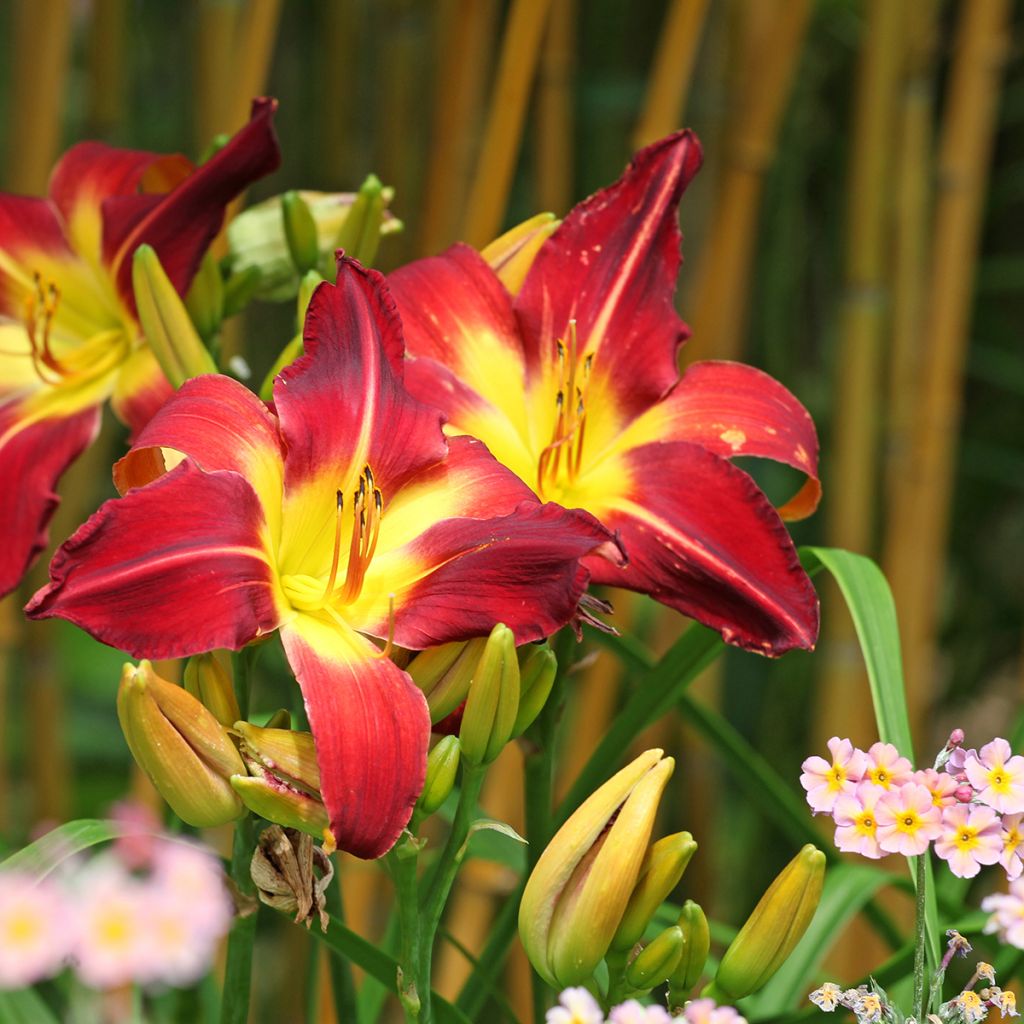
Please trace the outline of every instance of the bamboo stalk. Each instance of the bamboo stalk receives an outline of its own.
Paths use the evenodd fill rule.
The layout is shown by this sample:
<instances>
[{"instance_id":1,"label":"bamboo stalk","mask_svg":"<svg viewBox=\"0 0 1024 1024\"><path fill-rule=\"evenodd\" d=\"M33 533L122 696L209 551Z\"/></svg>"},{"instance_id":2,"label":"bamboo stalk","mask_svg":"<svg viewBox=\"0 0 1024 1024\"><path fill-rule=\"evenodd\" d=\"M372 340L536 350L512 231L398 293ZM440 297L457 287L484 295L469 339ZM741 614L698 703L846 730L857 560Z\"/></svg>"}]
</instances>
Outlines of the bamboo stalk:
<instances>
[{"instance_id":1,"label":"bamboo stalk","mask_svg":"<svg viewBox=\"0 0 1024 1024\"><path fill-rule=\"evenodd\" d=\"M651 70L642 110L633 138L633 149L638 149L682 127L693 71L708 7L708 0L672 0L667 11Z\"/></svg>"},{"instance_id":2,"label":"bamboo stalk","mask_svg":"<svg viewBox=\"0 0 1024 1024\"><path fill-rule=\"evenodd\" d=\"M320 40L318 67L320 79L319 92L321 96L331 96L331 102L317 104L315 112L319 123L318 131L328 173L328 183L350 188L358 185L360 173L366 173L365 158L355 116L355 97L359 91L352 86L360 77L360 40L365 38L362 5L356 0L335 0L331 3L321 5L319 13L323 20L319 26Z\"/></svg>"},{"instance_id":3,"label":"bamboo stalk","mask_svg":"<svg viewBox=\"0 0 1024 1024\"><path fill-rule=\"evenodd\" d=\"M746 47L748 72L738 112L737 129L731 143L713 215L708 247L700 254L698 280L693 293L700 298L694 318L694 337L684 351L688 362L695 357L737 358L741 353L746 322L750 275L764 175L774 159L774 150L784 108L798 67L811 11L810 0L775 0L774 13L764 33L758 33L757 41Z\"/></svg>"},{"instance_id":4,"label":"bamboo stalk","mask_svg":"<svg viewBox=\"0 0 1024 1024\"><path fill-rule=\"evenodd\" d=\"M574 84L575 66L574 37L577 13L576 0L553 0L542 52L536 103L536 126L537 152L535 186L539 209L562 214L569 209L573 198L574 158Z\"/></svg>"},{"instance_id":5,"label":"bamboo stalk","mask_svg":"<svg viewBox=\"0 0 1024 1024\"><path fill-rule=\"evenodd\" d=\"M922 724L929 702L938 614L938 595L943 580L956 439L959 424L972 294L1002 72L1006 57L1011 4L1005 0L974 0L961 4L941 134L925 336L929 344L929 358L920 362L921 390L914 416L913 456L896 505L886 544L884 563L893 583L902 626L912 728Z\"/></svg>"},{"instance_id":6,"label":"bamboo stalk","mask_svg":"<svg viewBox=\"0 0 1024 1024\"><path fill-rule=\"evenodd\" d=\"M501 229L521 141L530 89L538 63L543 35L551 0L514 0L505 28L496 80L492 93L482 147L469 197L462 234L467 241L479 247L494 238Z\"/></svg>"},{"instance_id":7,"label":"bamboo stalk","mask_svg":"<svg viewBox=\"0 0 1024 1024\"><path fill-rule=\"evenodd\" d=\"M10 116L6 179L9 191L38 195L45 191L50 172L59 151L63 121L64 95L69 66L72 21L70 0L16 0L13 6L11 36L9 46L12 64Z\"/></svg>"},{"instance_id":8,"label":"bamboo stalk","mask_svg":"<svg viewBox=\"0 0 1024 1024\"><path fill-rule=\"evenodd\" d=\"M195 134L194 144L197 151L202 152L218 133L229 131L227 107L234 77L234 55L239 9L238 0L200 0L197 13L194 126Z\"/></svg>"},{"instance_id":9,"label":"bamboo stalk","mask_svg":"<svg viewBox=\"0 0 1024 1024\"><path fill-rule=\"evenodd\" d=\"M89 75L88 118L90 133L102 137L110 137L123 122L127 89L127 57L126 48L127 26L127 0L95 0L89 33L88 62Z\"/></svg>"},{"instance_id":10,"label":"bamboo stalk","mask_svg":"<svg viewBox=\"0 0 1024 1024\"><path fill-rule=\"evenodd\" d=\"M439 16L437 51L446 55L437 61L438 78L435 86L434 111L419 234L419 251L425 254L434 253L454 240L458 233L459 210L469 187L474 142L482 113L486 78L491 59L497 15L496 0L450 0L450 9Z\"/></svg>"},{"instance_id":11,"label":"bamboo stalk","mask_svg":"<svg viewBox=\"0 0 1024 1024\"><path fill-rule=\"evenodd\" d=\"M281 12L281 0L249 0L239 14L233 60L234 79L228 99L226 131L234 131L248 119L252 99L266 92Z\"/></svg>"},{"instance_id":12,"label":"bamboo stalk","mask_svg":"<svg viewBox=\"0 0 1024 1024\"><path fill-rule=\"evenodd\" d=\"M10 701L12 670L20 644L22 617L20 607L17 602L17 595L9 595L0 601L0 722L6 730L13 716ZM6 742L0 742L0 836L11 835L12 821L11 781L12 777L9 750Z\"/></svg>"}]
</instances>

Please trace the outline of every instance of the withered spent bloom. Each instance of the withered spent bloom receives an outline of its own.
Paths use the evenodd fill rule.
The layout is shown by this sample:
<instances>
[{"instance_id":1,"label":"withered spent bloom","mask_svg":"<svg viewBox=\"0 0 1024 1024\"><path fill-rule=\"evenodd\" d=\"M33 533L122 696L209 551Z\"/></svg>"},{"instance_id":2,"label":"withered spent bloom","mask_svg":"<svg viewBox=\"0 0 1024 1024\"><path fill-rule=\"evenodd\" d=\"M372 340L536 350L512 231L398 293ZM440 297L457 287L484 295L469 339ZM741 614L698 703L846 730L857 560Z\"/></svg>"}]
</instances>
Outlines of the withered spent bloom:
<instances>
[{"instance_id":1,"label":"withered spent bloom","mask_svg":"<svg viewBox=\"0 0 1024 1024\"><path fill-rule=\"evenodd\" d=\"M334 871L330 859L322 848L315 846L311 836L295 829L272 825L261 832L251 863L250 872L261 902L275 909L288 913L295 913L295 923L304 922L308 930L314 918L318 914L322 931L326 932L330 917L325 908L325 892L333 877Z\"/></svg>"}]
</instances>

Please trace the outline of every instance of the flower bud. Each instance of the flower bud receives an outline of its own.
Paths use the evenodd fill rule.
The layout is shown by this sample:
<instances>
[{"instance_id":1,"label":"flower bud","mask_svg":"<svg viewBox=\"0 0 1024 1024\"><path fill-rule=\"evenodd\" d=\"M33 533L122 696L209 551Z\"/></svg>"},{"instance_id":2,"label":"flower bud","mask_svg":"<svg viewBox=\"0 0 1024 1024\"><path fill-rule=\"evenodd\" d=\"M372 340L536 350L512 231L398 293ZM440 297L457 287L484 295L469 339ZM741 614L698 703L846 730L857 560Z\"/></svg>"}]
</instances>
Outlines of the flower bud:
<instances>
[{"instance_id":1,"label":"flower bud","mask_svg":"<svg viewBox=\"0 0 1024 1024\"><path fill-rule=\"evenodd\" d=\"M360 188L336 237L334 248L344 250L346 254L367 266L373 265L383 230L385 208L393 197L393 189L385 188L375 174L369 174ZM332 257L329 271L325 276L334 275L334 265Z\"/></svg>"},{"instance_id":2,"label":"flower bud","mask_svg":"<svg viewBox=\"0 0 1024 1024\"><path fill-rule=\"evenodd\" d=\"M810 924L820 900L825 875L825 854L809 843L797 855L780 873L765 893L723 956L714 980L715 988L733 1000L745 997L763 987L787 958Z\"/></svg>"},{"instance_id":3,"label":"flower bud","mask_svg":"<svg viewBox=\"0 0 1024 1024\"><path fill-rule=\"evenodd\" d=\"M407 672L426 697L432 723L439 722L457 708L467 697L475 669L487 642L486 638L478 638L463 642L454 642L430 648L417 654L407 668Z\"/></svg>"},{"instance_id":4,"label":"flower bud","mask_svg":"<svg viewBox=\"0 0 1024 1024\"><path fill-rule=\"evenodd\" d=\"M320 775L313 738L310 733L278 728L261 728L246 722L235 722L234 731L240 738L240 752L250 774L233 776L230 782L246 806L260 816L284 826L297 829L319 837L329 825L329 818L319 793Z\"/></svg>"},{"instance_id":5,"label":"flower bud","mask_svg":"<svg viewBox=\"0 0 1024 1024\"><path fill-rule=\"evenodd\" d=\"M625 979L630 988L647 991L664 981L677 967L683 953L685 941L682 929L676 925L665 930L649 943L626 968Z\"/></svg>"},{"instance_id":6,"label":"flower bud","mask_svg":"<svg viewBox=\"0 0 1024 1024\"><path fill-rule=\"evenodd\" d=\"M520 672L520 694L519 705L512 731L511 738L517 738L532 724L543 708L551 692L557 673L557 658L547 643L543 645L529 645L519 650Z\"/></svg>"},{"instance_id":7,"label":"flower bud","mask_svg":"<svg viewBox=\"0 0 1024 1024\"><path fill-rule=\"evenodd\" d=\"M175 813L188 824L199 827L219 825L239 817L244 810L229 781L230 776L245 772L244 763L225 729L199 701L184 689L157 676L150 662L142 660L137 668L129 663L124 666L117 699L117 710L122 729L134 758Z\"/></svg>"},{"instance_id":8,"label":"flower bud","mask_svg":"<svg viewBox=\"0 0 1024 1024\"><path fill-rule=\"evenodd\" d=\"M161 265L158 256L151 246L143 244L136 249L132 265L132 282L139 320L146 338L169 382L176 388L190 378L203 374L216 372L214 361L200 338L184 304Z\"/></svg>"},{"instance_id":9,"label":"flower bud","mask_svg":"<svg viewBox=\"0 0 1024 1024\"><path fill-rule=\"evenodd\" d=\"M184 687L206 707L223 726L230 727L241 717L232 681L231 676L214 654L208 653L189 658L183 676Z\"/></svg>"},{"instance_id":10,"label":"flower bud","mask_svg":"<svg viewBox=\"0 0 1024 1024\"><path fill-rule=\"evenodd\" d=\"M562 222L551 213L541 213L517 225L487 245L481 253L511 294L517 295L540 247Z\"/></svg>"},{"instance_id":11,"label":"flower bud","mask_svg":"<svg viewBox=\"0 0 1024 1024\"><path fill-rule=\"evenodd\" d=\"M320 253L318 244L316 224L309 206L297 191L291 190L281 196L280 206L285 236L290 255L296 270L300 276L317 267Z\"/></svg>"},{"instance_id":12,"label":"flower bud","mask_svg":"<svg viewBox=\"0 0 1024 1024\"><path fill-rule=\"evenodd\" d=\"M678 883L698 846L690 832L682 832L661 838L649 848L640 871L640 876L612 941L611 950L628 951L641 939L648 924L661 904Z\"/></svg>"},{"instance_id":13,"label":"flower bud","mask_svg":"<svg viewBox=\"0 0 1024 1024\"><path fill-rule=\"evenodd\" d=\"M206 252L185 297L185 305L191 319L203 341L208 343L216 336L220 328L224 313L224 283L219 264L211 251Z\"/></svg>"},{"instance_id":14,"label":"flower bud","mask_svg":"<svg viewBox=\"0 0 1024 1024\"><path fill-rule=\"evenodd\" d=\"M500 622L492 630L474 670L460 729L460 741L463 757L468 764L478 765L491 763L509 741L519 708L520 676L513 632Z\"/></svg>"},{"instance_id":15,"label":"flower bud","mask_svg":"<svg viewBox=\"0 0 1024 1024\"><path fill-rule=\"evenodd\" d=\"M418 802L418 809L424 814L429 815L439 809L451 793L454 787L461 754L459 740L456 736L449 735L441 738L428 755L425 783Z\"/></svg>"},{"instance_id":16,"label":"flower bud","mask_svg":"<svg viewBox=\"0 0 1024 1024\"><path fill-rule=\"evenodd\" d=\"M633 891L647 850L658 804L674 768L673 758L663 758L661 749L652 749L639 756L600 787L569 818L542 853L526 885L520 908L518 929L530 962L546 981L561 988L578 984L590 977L607 952Z\"/></svg>"},{"instance_id":17,"label":"flower bud","mask_svg":"<svg viewBox=\"0 0 1024 1024\"><path fill-rule=\"evenodd\" d=\"M683 932L684 940L683 952L679 963L669 977L670 1006L682 1005L701 978L710 948L710 933L707 919L701 907L692 900L687 900L682 907L677 923Z\"/></svg>"},{"instance_id":18,"label":"flower bud","mask_svg":"<svg viewBox=\"0 0 1024 1024\"><path fill-rule=\"evenodd\" d=\"M973 787L968 782L957 787L954 792L954 797L957 802L966 804L970 803L974 798L975 792Z\"/></svg>"},{"instance_id":19,"label":"flower bud","mask_svg":"<svg viewBox=\"0 0 1024 1024\"><path fill-rule=\"evenodd\" d=\"M258 266L249 266L241 269L234 269L224 283L222 319L227 319L241 312L259 293L261 288L263 274Z\"/></svg>"}]
</instances>

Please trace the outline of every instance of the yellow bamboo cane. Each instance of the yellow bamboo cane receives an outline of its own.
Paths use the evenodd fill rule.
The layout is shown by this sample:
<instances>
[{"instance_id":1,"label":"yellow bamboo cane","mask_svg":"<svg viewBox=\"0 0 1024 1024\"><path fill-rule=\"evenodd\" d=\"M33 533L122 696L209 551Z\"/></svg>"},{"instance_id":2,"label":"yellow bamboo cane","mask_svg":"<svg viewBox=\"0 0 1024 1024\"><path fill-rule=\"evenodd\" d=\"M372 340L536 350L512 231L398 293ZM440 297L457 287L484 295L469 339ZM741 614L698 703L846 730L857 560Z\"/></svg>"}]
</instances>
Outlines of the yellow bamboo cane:
<instances>
[{"instance_id":1,"label":"yellow bamboo cane","mask_svg":"<svg viewBox=\"0 0 1024 1024\"><path fill-rule=\"evenodd\" d=\"M1002 75L1006 58L1011 4L1006 0L973 0L961 4L941 134L926 325L930 356L920 363L921 391L914 417L913 453L886 541L884 562L893 583L902 626L912 727L922 724L930 699L938 608L938 592L943 581L957 429L959 425L971 303L979 239Z\"/></svg>"},{"instance_id":2,"label":"yellow bamboo cane","mask_svg":"<svg viewBox=\"0 0 1024 1024\"><path fill-rule=\"evenodd\" d=\"M665 16L664 25L659 38L640 117L633 139L634 148L638 149L682 126L694 66L708 7L708 0L672 0Z\"/></svg>"},{"instance_id":3,"label":"yellow bamboo cane","mask_svg":"<svg viewBox=\"0 0 1024 1024\"><path fill-rule=\"evenodd\" d=\"M577 10L576 0L553 0L543 47L536 102L536 133L537 143L536 192L538 209L563 214L571 205L573 197L574 120L573 115L574 39Z\"/></svg>"},{"instance_id":4,"label":"yellow bamboo cane","mask_svg":"<svg viewBox=\"0 0 1024 1024\"><path fill-rule=\"evenodd\" d=\"M492 92L482 147L469 197L462 235L471 244L482 246L496 236L501 229L521 140L530 90L538 63L543 35L551 0L514 0L508 18L504 34L496 79Z\"/></svg>"},{"instance_id":5,"label":"yellow bamboo cane","mask_svg":"<svg viewBox=\"0 0 1024 1024\"><path fill-rule=\"evenodd\" d=\"M89 32L88 60L89 76L88 119L91 133L107 138L118 128L124 117L125 99L128 94L126 82L127 0L95 0Z\"/></svg>"}]
</instances>

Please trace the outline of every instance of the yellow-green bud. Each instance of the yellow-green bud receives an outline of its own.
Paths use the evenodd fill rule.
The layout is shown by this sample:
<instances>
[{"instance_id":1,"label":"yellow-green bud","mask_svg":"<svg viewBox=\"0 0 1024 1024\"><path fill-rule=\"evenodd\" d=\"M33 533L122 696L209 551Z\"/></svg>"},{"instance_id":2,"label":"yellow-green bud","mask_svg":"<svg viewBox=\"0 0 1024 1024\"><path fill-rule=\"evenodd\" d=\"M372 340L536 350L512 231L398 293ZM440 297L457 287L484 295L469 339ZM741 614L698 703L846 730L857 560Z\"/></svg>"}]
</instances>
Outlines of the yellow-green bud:
<instances>
[{"instance_id":1,"label":"yellow-green bud","mask_svg":"<svg viewBox=\"0 0 1024 1024\"><path fill-rule=\"evenodd\" d=\"M484 638L478 638L463 642L454 642L430 648L417 654L407 668L407 672L426 697L432 723L440 721L457 708L467 697L474 672L488 640Z\"/></svg>"},{"instance_id":2,"label":"yellow-green bud","mask_svg":"<svg viewBox=\"0 0 1024 1024\"><path fill-rule=\"evenodd\" d=\"M450 735L441 738L428 755L425 784L418 802L418 809L424 814L430 815L440 808L453 790L460 760L460 746L458 737Z\"/></svg>"},{"instance_id":3,"label":"yellow-green bud","mask_svg":"<svg viewBox=\"0 0 1024 1024\"><path fill-rule=\"evenodd\" d=\"M607 781L574 812L543 851L525 887L519 914L519 930L524 948L533 966L550 984L565 987L586 981L607 953L637 881L650 838L658 803L675 766L672 758L663 758L660 748L645 752Z\"/></svg>"},{"instance_id":4,"label":"yellow-green bud","mask_svg":"<svg viewBox=\"0 0 1024 1024\"><path fill-rule=\"evenodd\" d=\"M207 251L191 284L185 298L185 306L199 334L204 341L208 342L216 336L222 322L224 310L224 283L219 264L212 252Z\"/></svg>"},{"instance_id":5,"label":"yellow-green bud","mask_svg":"<svg viewBox=\"0 0 1024 1024\"><path fill-rule=\"evenodd\" d=\"M493 628L476 665L466 702L459 734L463 758L470 765L490 764L509 741L519 708L520 688L520 674L513 632L500 622Z\"/></svg>"},{"instance_id":6,"label":"yellow-green bud","mask_svg":"<svg viewBox=\"0 0 1024 1024\"><path fill-rule=\"evenodd\" d=\"M627 967L625 973L626 983L633 989L647 991L664 981L676 968L682 955L685 943L682 929L674 925L662 932L645 947Z\"/></svg>"},{"instance_id":7,"label":"yellow-green bud","mask_svg":"<svg viewBox=\"0 0 1024 1024\"><path fill-rule=\"evenodd\" d=\"M825 875L825 854L809 843L797 855L780 873L763 896L723 956L714 980L715 987L731 999L742 998L762 988L788 957L810 924L820 900Z\"/></svg>"},{"instance_id":8,"label":"yellow-green bud","mask_svg":"<svg viewBox=\"0 0 1024 1024\"><path fill-rule=\"evenodd\" d=\"M529 645L519 650L520 668L520 699L515 722L510 737L515 738L521 735L535 720L544 706L549 696L557 674L557 660L555 654L548 645Z\"/></svg>"},{"instance_id":9,"label":"yellow-green bud","mask_svg":"<svg viewBox=\"0 0 1024 1024\"><path fill-rule=\"evenodd\" d=\"M344 250L347 255L358 260L366 266L372 265L378 249L381 236L385 209L393 196L393 189L385 188L375 174L370 174L363 182L336 237L335 248ZM333 258L328 276L333 280Z\"/></svg>"},{"instance_id":10,"label":"yellow-green bud","mask_svg":"<svg viewBox=\"0 0 1024 1024\"><path fill-rule=\"evenodd\" d=\"M240 715L238 704L230 674L212 652L190 658L185 667L183 678L185 689L200 701L224 727L230 727L239 719Z\"/></svg>"},{"instance_id":11,"label":"yellow-green bud","mask_svg":"<svg viewBox=\"0 0 1024 1024\"><path fill-rule=\"evenodd\" d=\"M551 213L540 213L514 227L487 245L481 253L510 293L517 295L540 247L562 222Z\"/></svg>"},{"instance_id":12,"label":"yellow-green bud","mask_svg":"<svg viewBox=\"0 0 1024 1024\"><path fill-rule=\"evenodd\" d=\"M682 956L678 965L669 977L670 1005L681 1006L689 997L690 993L701 978L710 948L710 932L707 919L701 907L692 900L687 900L682 907L677 923L682 930L685 942Z\"/></svg>"},{"instance_id":13,"label":"yellow-green bud","mask_svg":"<svg viewBox=\"0 0 1024 1024\"><path fill-rule=\"evenodd\" d=\"M612 950L629 951L643 936L646 927L661 904L678 883L698 846L689 832L681 832L661 838L649 848L645 857L637 884L632 893L611 945Z\"/></svg>"},{"instance_id":14,"label":"yellow-green bud","mask_svg":"<svg viewBox=\"0 0 1024 1024\"><path fill-rule=\"evenodd\" d=\"M316 224L309 206L298 192L291 190L281 196L281 212L285 236L290 255L297 272L302 275L317 267L319 258L319 250Z\"/></svg>"},{"instance_id":15,"label":"yellow-green bud","mask_svg":"<svg viewBox=\"0 0 1024 1024\"><path fill-rule=\"evenodd\" d=\"M223 311L222 319L226 319L242 311L260 291L262 280L262 272L258 266L249 266L239 269L234 269L224 283Z\"/></svg>"},{"instance_id":16,"label":"yellow-green bud","mask_svg":"<svg viewBox=\"0 0 1024 1024\"><path fill-rule=\"evenodd\" d=\"M330 822L319 792L320 776L313 737L310 733L280 728L262 728L240 720L234 724L234 731L240 738L240 751L250 774L232 777L231 784L249 809L268 820L321 837Z\"/></svg>"},{"instance_id":17,"label":"yellow-green bud","mask_svg":"<svg viewBox=\"0 0 1024 1024\"><path fill-rule=\"evenodd\" d=\"M150 245L140 245L134 253L132 267L132 280L139 320L148 343L170 383L176 388L189 378L217 371L212 357L200 338L184 304L162 267L155 251Z\"/></svg>"},{"instance_id":18,"label":"yellow-green bud","mask_svg":"<svg viewBox=\"0 0 1024 1024\"><path fill-rule=\"evenodd\" d=\"M184 689L157 676L150 662L142 660L137 668L129 663L124 666L117 699L117 712L124 735L135 759L176 814L188 824L199 827L219 825L239 817L244 808L229 783L230 776L245 772L244 764L226 730L198 700Z\"/></svg>"}]
</instances>

